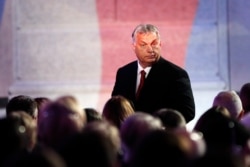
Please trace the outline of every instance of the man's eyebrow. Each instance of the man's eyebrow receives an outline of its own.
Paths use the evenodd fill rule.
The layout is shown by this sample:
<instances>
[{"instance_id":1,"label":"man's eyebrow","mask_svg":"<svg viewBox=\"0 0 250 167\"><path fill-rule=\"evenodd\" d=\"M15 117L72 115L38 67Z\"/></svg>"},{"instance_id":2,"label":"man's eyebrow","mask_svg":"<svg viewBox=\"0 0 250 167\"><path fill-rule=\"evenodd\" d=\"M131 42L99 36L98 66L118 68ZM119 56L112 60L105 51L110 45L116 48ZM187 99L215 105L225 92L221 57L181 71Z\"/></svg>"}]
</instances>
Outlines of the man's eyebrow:
<instances>
[{"instance_id":1,"label":"man's eyebrow","mask_svg":"<svg viewBox=\"0 0 250 167\"><path fill-rule=\"evenodd\" d=\"M158 39L156 39L151 42L158 42Z\"/></svg>"},{"instance_id":2,"label":"man's eyebrow","mask_svg":"<svg viewBox=\"0 0 250 167\"><path fill-rule=\"evenodd\" d=\"M154 42L157 42L158 39L154 39L154 40L149 43L149 44ZM143 43L148 44L147 42L143 41L140 42Z\"/></svg>"}]
</instances>

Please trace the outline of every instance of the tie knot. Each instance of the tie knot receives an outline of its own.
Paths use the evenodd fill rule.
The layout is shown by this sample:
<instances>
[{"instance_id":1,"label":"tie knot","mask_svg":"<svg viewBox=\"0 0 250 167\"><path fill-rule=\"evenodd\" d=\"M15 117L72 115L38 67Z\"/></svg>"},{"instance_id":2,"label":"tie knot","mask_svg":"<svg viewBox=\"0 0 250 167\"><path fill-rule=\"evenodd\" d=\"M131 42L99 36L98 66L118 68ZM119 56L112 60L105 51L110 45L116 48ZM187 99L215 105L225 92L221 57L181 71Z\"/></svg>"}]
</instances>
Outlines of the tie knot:
<instances>
[{"instance_id":1,"label":"tie knot","mask_svg":"<svg viewBox=\"0 0 250 167\"><path fill-rule=\"evenodd\" d=\"M141 76L145 76L146 74L147 73L143 70L141 70L140 74L141 72Z\"/></svg>"}]
</instances>

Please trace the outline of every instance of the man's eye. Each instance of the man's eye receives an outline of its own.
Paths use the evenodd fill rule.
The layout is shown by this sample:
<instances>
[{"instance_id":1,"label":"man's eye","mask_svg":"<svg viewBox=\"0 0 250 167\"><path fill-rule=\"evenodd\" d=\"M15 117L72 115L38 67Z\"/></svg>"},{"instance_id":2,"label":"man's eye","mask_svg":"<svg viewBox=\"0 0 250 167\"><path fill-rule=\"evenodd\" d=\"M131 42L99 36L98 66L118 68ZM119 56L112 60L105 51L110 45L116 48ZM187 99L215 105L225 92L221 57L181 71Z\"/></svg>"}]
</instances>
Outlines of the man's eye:
<instances>
[{"instance_id":1,"label":"man's eye","mask_svg":"<svg viewBox=\"0 0 250 167\"><path fill-rule=\"evenodd\" d=\"M152 46L154 46L158 45L158 42L154 42L153 44L152 42Z\"/></svg>"}]
</instances>

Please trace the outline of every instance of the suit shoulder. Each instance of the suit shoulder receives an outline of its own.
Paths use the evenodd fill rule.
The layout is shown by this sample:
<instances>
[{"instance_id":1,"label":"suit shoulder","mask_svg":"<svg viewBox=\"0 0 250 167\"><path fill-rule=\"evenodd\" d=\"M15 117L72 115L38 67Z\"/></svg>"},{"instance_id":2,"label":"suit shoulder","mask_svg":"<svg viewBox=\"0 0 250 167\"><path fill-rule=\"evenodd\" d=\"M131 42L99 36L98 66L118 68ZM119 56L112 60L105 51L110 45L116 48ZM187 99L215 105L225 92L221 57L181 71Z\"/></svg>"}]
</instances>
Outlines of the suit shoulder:
<instances>
[{"instance_id":1,"label":"suit shoulder","mask_svg":"<svg viewBox=\"0 0 250 167\"><path fill-rule=\"evenodd\" d=\"M175 71L181 73L187 73L187 71L183 68L167 60L163 58L161 58L159 62L159 66L162 68L165 68L167 70L171 70L173 72Z\"/></svg>"},{"instance_id":2,"label":"suit shoulder","mask_svg":"<svg viewBox=\"0 0 250 167\"><path fill-rule=\"evenodd\" d=\"M132 61L134 62L131 62L120 67L119 68L118 70L131 69L129 68L137 67L137 61Z\"/></svg>"}]
</instances>

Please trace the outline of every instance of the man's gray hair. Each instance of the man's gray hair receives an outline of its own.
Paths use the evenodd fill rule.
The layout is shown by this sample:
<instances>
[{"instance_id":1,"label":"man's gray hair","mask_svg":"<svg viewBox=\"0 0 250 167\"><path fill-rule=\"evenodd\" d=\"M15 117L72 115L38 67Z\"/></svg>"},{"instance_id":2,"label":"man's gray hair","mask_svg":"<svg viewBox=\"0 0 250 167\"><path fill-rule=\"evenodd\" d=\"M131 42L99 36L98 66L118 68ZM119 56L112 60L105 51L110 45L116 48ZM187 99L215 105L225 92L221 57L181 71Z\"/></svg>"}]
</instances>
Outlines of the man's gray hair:
<instances>
[{"instance_id":1,"label":"man's gray hair","mask_svg":"<svg viewBox=\"0 0 250 167\"><path fill-rule=\"evenodd\" d=\"M132 41L135 42L135 38L137 34L142 34L150 32L155 32L158 37L159 40L160 38L160 36L159 29L155 26L151 24L139 24L134 30L132 34Z\"/></svg>"}]
</instances>

